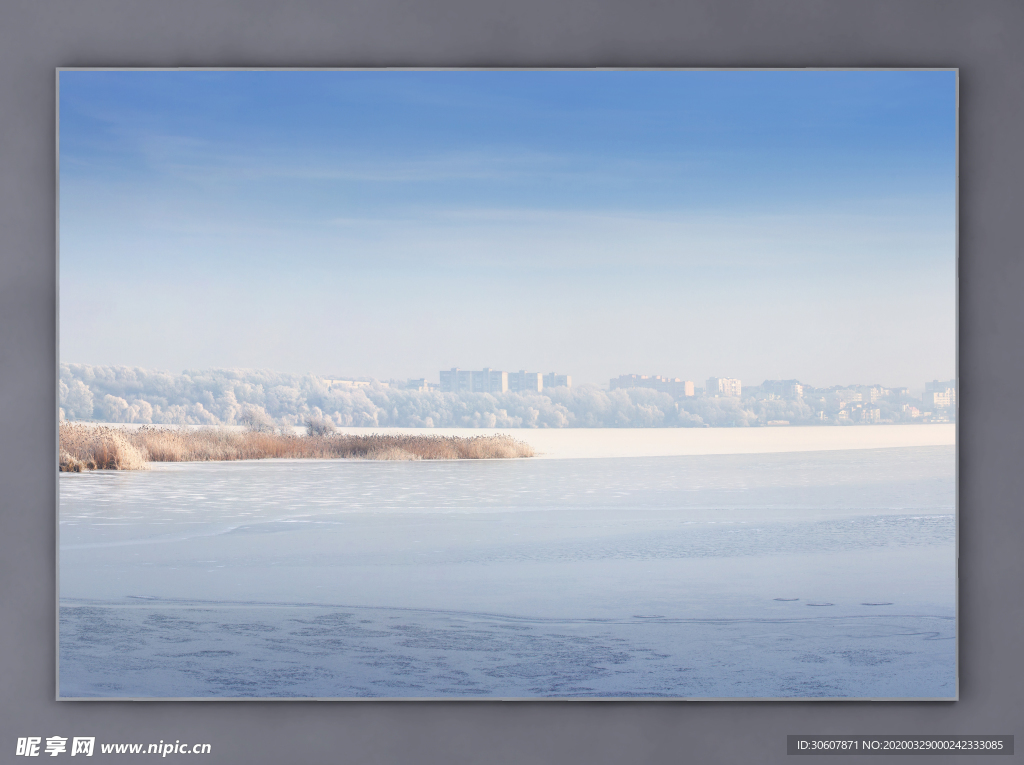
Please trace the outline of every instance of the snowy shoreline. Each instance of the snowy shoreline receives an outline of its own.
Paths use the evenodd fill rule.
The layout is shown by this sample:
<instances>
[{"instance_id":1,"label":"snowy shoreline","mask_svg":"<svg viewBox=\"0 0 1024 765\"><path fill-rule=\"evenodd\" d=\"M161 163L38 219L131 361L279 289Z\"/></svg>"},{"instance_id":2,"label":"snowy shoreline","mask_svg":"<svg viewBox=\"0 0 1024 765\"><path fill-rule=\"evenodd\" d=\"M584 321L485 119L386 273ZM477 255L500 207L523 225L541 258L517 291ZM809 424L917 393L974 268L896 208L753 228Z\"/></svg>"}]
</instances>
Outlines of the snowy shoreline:
<instances>
[{"instance_id":1,"label":"snowy shoreline","mask_svg":"<svg viewBox=\"0 0 1024 765\"><path fill-rule=\"evenodd\" d=\"M452 436L463 437L506 435L527 443L535 450L538 459L641 457L806 452L935 446L956 446L956 424L887 425L834 427L808 426L753 428L581 428L539 429L517 428L496 429L478 428L384 428L344 427L335 429L340 434L367 435L373 433L384 435ZM143 425L118 423L102 423L108 427L135 429ZM230 431L244 431L244 426L221 426ZM304 428L295 428L296 434L304 432Z\"/></svg>"}]
</instances>

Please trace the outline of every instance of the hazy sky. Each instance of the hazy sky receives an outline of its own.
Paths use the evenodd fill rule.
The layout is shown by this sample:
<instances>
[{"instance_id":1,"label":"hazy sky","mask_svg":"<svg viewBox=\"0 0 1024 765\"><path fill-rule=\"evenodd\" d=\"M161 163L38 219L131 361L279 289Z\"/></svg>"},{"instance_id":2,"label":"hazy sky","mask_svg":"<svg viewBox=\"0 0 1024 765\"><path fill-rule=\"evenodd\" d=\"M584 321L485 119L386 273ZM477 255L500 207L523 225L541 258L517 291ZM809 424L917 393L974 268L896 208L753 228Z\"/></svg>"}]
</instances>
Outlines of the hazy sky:
<instances>
[{"instance_id":1,"label":"hazy sky","mask_svg":"<svg viewBox=\"0 0 1024 765\"><path fill-rule=\"evenodd\" d=\"M951 72L294 72L63 72L60 76L60 319L62 361L161 368L256 367L301 373L431 379L448 367L569 372L575 382L604 383L622 373L661 374L699 381L716 374L756 384L767 378L796 378L813 385L862 382L912 386L955 373L955 75Z\"/></svg>"}]
</instances>

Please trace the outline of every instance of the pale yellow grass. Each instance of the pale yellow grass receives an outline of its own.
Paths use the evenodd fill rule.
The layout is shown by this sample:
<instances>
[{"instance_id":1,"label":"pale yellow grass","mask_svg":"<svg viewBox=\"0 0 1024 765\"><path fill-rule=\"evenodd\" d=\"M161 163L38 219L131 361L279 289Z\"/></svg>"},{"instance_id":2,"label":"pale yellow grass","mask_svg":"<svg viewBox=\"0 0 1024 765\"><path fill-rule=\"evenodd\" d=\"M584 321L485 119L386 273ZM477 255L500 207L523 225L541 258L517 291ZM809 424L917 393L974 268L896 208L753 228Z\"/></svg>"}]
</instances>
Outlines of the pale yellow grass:
<instances>
[{"instance_id":1,"label":"pale yellow grass","mask_svg":"<svg viewBox=\"0 0 1024 765\"><path fill-rule=\"evenodd\" d=\"M313 458L318 459L349 458L378 460L481 459L532 457L534 453L531 447L506 435L467 437L405 434L385 435L296 435L255 431L238 432L209 428L180 430L148 426L131 431L108 427L66 422L60 424L60 471L77 471L93 469L133 470L145 468L147 462L223 461L274 458Z\"/></svg>"},{"instance_id":2,"label":"pale yellow grass","mask_svg":"<svg viewBox=\"0 0 1024 765\"><path fill-rule=\"evenodd\" d=\"M60 423L60 454L59 463L61 471L78 472L91 469L126 470L146 469L146 453L132 442L128 433L114 428L81 426L68 423Z\"/></svg>"}]
</instances>

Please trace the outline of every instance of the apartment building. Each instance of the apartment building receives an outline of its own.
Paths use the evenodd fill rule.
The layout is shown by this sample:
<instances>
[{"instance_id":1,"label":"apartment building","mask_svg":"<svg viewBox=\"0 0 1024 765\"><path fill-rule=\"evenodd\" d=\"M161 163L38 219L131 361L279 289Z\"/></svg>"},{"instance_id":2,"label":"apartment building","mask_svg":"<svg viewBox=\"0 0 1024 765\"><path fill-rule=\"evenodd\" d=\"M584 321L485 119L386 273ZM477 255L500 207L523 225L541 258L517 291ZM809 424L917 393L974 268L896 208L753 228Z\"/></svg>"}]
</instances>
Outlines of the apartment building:
<instances>
[{"instance_id":1,"label":"apartment building","mask_svg":"<svg viewBox=\"0 0 1024 765\"><path fill-rule=\"evenodd\" d=\"M957 380L942 381L934 380L925 384L924 405L936 408L955 408L957 404Z\"/></svg>"},{"instance_id":2,"label":"apartment building","mask_svg":"<svg viewBox=\"0 0 1024 765\"><path fill-rule=\"evenodd\" d=\"M482 370L472 372L472 392L503 393L508 391L508 376L507 372L485 368Z\"/></svg>"},{"instance_id":3,"label":"apartment building","mask_svg":"<svg viewBox=\"0 0 1024 765\"><path fill-rule=\"evenodd\" d=\"M712 377L707 379L705 390L705 395L710 397L723 396L729 396L740 397L742 390L741 380L733 378L722 378Z\"/></svg>"},{"instance_id":4,"label":"apartment building","mask_svg":"<svg viewBox=\"0 0 1024 765\"><path fill-rule=\"evenodd\" d=\"M543 375L542 382L542 388L571 387L571 376L569 375L557 374L553 372Z\"/></svg>"},{"instance_id":5,"label":"apartment building","mask_svg":"<svg viewBox=\"0 0 1024 765\"><path fill-rule=\"evenodd\" d=\"M552 372L546 375L522 370L518 372L509 372L487 368L480 370L464 370L454 368L440 371L440 392L484 392L494 394L508 392L540 392L546 387L571 387L571 376Z\"/></svg>"},{"instance_id":6,"label":"apartment building","mask_svg":"<svg viewBox=\"0 0 1024 765\"><path fill-rule=\"evenodd\" d=\"M514 372L508 373L508 377L509 391L518 393L533 392L541 392L544 386L543 377L540 373L528 372L523 369L518 372Z\"/></svg>"}]
</instances>

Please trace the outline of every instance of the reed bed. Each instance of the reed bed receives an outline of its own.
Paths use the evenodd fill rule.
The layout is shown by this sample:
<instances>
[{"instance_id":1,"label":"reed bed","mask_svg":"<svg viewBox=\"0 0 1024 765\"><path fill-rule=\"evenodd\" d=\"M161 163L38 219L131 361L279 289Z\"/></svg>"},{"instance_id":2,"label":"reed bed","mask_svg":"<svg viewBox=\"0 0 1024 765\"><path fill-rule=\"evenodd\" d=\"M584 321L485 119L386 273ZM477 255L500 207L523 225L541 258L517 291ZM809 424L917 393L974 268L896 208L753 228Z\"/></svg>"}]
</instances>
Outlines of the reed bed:
<instances>
[{"instance_id":1,"label":"reed bed","mask_svg":"<svg viewBox=\"0 0 1024 765\"><path fill-rule=\"evenodd\" d=\"M484 459L531 457L535 454L529 445L505 435L468 437L402 434L398 435L355 435L341 434L307 435L254 431L237 432L211 428L195 429L175 429L146 426L133 431L123 429L66 422L60 424L60 470L74 472L96 469L123 470L145 469L149 462L221 461L278 458L328 459L343 458L379 460Z\"/></svg>"}]
</instances>

